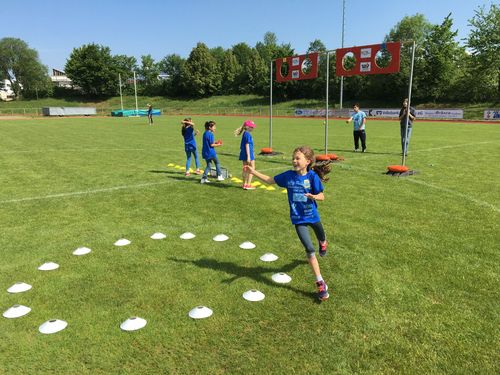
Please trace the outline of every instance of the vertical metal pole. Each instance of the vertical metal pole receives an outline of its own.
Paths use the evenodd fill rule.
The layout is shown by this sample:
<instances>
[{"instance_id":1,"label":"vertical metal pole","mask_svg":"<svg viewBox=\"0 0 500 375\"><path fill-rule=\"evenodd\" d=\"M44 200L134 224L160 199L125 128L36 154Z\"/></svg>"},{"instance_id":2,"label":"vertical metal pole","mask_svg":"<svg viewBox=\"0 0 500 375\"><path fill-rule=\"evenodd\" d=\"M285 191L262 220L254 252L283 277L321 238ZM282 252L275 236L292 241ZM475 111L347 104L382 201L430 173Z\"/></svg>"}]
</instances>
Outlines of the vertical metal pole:
<instances>
[{"instance_id":1,"label":"vertical metal pole","mask_svg":"<svg viewBox=\"0 0 500 375\"><path fill-rule=\"evenodd\" d=\"M329 57L330 53L331 52L327 51L327 56L326 63L327 61L326 80L326 102L325 123L325 155L328 154L328 134L329 116L329 112L328 114L329 108Z\"/></svg>"},{"instance_id":2,"label":"vertical metal pole","mask_svg":"<svg viewBox=\"0 0 500 375\"><path fill-rule=\"evenodd\" d=\"M404 166L406 161L407 145L410 142L407 138L408 125L411 106L412 85L414 65L415 52L416 44L414 40L413 42L412 55L410 75L409 86L408 98L407 113L405 124L405 129L403 143L403 148L402 165Z\"/></svg>"},{"instance_id":3,"label":"vertical metal pole","mask_svg":"<svg viewBox=\"0 0 500 375\"><path fill-rule=\"evenodd\" d=\"M135 99L136 107L136 111L135 115L138 116L139 116L138 108L137 91L136 78L136 74L134 70L133 74L134 80Z\"/></svg>"},{"instance_id":4,"label":"vertical metal pole","mask_svg":"<svg viewBox=\"0 0 500 375\"><path fill-rule=\"evenodd\" d=\"M122 86L121 75L119 72L119 89L120 95L121 107L122 112L123 110L123 105L122 90Z\"/></svg>"},{"instance_id":5,"label":"vertical metal pole","mask_svg":"<svg viewBox=\"0 0 500 375\"><path fill-rule=\"evenodd\" d=\"M273 61L271 58L270 65L270 113L269 132L269 147L272 148L272 119L273 115L272 104L273 99L272 101L273 95L272 97L273 91Z\"/></svg>"},{"instance_id":6,"label":"vertical metal pole","mask_svg":"<svg viewBox=\"0 0 500 375\"><path fill-rule=\"evenodd\" d=\"M343 0L342 22L342 29L341 46L343 49L344 45L344 40L345 20L345 0ZM343 90L344 80L344 76L341 76L340 87L340 109L344 108L343 107Z\"/></svg>"}]
</instances>

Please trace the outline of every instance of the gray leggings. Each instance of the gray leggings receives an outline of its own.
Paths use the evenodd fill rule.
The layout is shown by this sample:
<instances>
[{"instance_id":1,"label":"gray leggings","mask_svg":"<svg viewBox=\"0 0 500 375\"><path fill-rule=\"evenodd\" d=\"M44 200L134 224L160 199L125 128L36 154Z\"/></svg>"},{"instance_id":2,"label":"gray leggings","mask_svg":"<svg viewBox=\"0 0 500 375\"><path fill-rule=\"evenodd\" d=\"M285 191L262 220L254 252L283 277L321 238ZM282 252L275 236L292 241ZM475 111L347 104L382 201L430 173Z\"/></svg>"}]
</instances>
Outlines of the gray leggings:
<instances>
[{"instance_id":1,"label":"gray leggings","mask_svg":"<svg viewBox=\"0 0 500 375\"><path fill-rule=\"evenodd\" d=\"M308 226L312 227L315 233L317 239L322 242L326 240L326 236L322 225L320 221L314 223L300 224L296 224L295 227L297 233L305 249L307 256L310 257L314 256L315 252L315 248L313 244L309 233Z\"/></svg>"}]
</instances>

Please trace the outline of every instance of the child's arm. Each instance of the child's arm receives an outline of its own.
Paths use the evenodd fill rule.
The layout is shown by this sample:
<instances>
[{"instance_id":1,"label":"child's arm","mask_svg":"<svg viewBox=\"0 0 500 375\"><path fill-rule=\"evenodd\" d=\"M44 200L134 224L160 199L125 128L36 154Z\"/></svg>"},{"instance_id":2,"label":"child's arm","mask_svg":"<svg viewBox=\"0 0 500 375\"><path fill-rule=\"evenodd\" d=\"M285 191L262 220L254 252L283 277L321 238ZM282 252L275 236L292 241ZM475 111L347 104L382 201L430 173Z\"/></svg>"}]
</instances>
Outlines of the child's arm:
<instances>
[{"instance_id":1,"label":"child's arm","mask_svg":"<svg viewBox=\"0 0 500 375\"><path fill-rule=\"evenodd\" d=\"M318 201L323 201L325 199L324 194L325 193L321 192L320 193L315 195L310 193L306 193L305 196L311 199Z\"/></svg>"},{"instance_id":2,"label":"child's arm","mask_svg":"<svg viewBox=\"0 0 500 375\"><path fill-rule=\"evenodd\" d=\"M276 183L273 177L271 177L259 172L250 166L248 165L247 164L244 168L244 170L251 174L255 176L267 184L271 185Z\"/></svg>"},{"instance_id":3,"label":"child's arm","mask_svg":"<svg viewBox=\"0 0 500 375\"><path fill-rule=\"evenodd\" d=\"M247 158L247 162L251 163L249 162L251 162L250 155L250 150L249 143L246 143L245 146Z\"/></svg>"},{"instance_id":4,"label":"child's arm","mask_svg":"<svg viewBox=\"0 0 500 375\"><path fill-rule=\"evenodd\" d=\"M350 117L347 121L346 119L346 124L348 124L351 120L352 122L353 117Z\"/></svg>"}]
</instances>

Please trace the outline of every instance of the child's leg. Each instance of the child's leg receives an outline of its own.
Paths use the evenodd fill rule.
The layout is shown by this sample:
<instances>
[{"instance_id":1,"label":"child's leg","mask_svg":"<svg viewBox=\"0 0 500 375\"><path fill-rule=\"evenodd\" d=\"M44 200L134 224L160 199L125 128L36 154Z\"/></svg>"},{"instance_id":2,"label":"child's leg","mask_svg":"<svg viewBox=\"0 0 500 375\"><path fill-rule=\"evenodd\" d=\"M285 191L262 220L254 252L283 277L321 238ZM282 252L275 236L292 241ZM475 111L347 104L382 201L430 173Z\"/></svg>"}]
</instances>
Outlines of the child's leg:
<instances>
[{"instance_id":1,"label":"child's leg","mask_svg":"<svg viewBox=\"0 0 500 375\"><path fill-rule=\"evenodd\" d=\"M326 240L326 235L323 227L321 222L320 221L310 225L313 229L318 240L318 241L323 242Z\"/></svg>"},{"instance_id":2,"label":"child's leg","mask_svg":"<svg viewBox=\"0 0 500 375\"><path fill-rule=\"evenodd\" d=\"M195 148L193 152L195 163L196 168L198 171L200 166L199 161L198 154L196 149Z\"/></svg>"},{"instance_id":3,"label":"child's leg","mask_svg":"<svg viewBox=\"0 0 500 375\"><path fill-rule=\"evenodd\" d=\"M253 175L249 173L248 172L247 180L246 184L249 185L251 184L252 179ZM246 163L249 165L254 169L255 169L255 160L251 160L250 163Z\"/></svg>"},{"instance_id":4,"label":"child's leg","mask_svg":"<svg viewBox=\"0 0 500 375\"><path fill-rule=\"evenodd\" d=\"M186 167L185 165L186 172L188 172L190 167L191 159L191 151L186 150L185 153L186 151Z\"/></svg>"},{"instance_id":5,"label":"child's leg","mask_svg":"<svg viewBox=\"0 0 500 375\"><path fill-rule=\"evenodd\" d=\"M361 130L360 132L360 136L362 148L362 150L365 150L366 148L366 132L365 130Z\"/></svg>"},{"instance_id":6,"label":"child's leg","mask_svg":"<svg viewBox=\"0 0 500 375\"><path fill-rule=\"evenodd\" d=\"M217 176L221 176L220 163L216 155L214 159L213 159L215 163L216 171Z\"/></svg>"},{"instance_id":7,"label":"child's leg","mask_svg":"<svg viewBox=\"0 0 500 375\"><path fill-rule=\"evenodd\" d=\"M207 165L202 176L202 179L207 179L211 169L211 163L212 159L205 159Z\"/></svg>"},{"instance_id":8,"label":"child's leg","mask_svg":"<svg viewBox=\"0 0 500 375\"><path fill-rule=\"evenodd\" d=\"M301 242L305 248L308 261L314 274L317 279L317 281L322 280L319 265L315 255L315 248L312 242L309 233L307 224L299 224L295 226L296 231Z\"/></svg>"},{"instance_id":9,"label":"child's leg","mask_svg":"<svg viewBox=\"0 0 500 375\"><path fill-rule=\"evenodd\" d=\"M247 173L245 167L248 163L247 162L243 160L242 163L243 167L242 172L243 186L245 187L247 185L248 173L248 171Z\"/></svg>"},{"instance_id":10,"label":"child's leg","mask_svg":"<svg viewBox=\"0 0 500 375\"><path fill-rule=\"evenodd\" d=\"M355 150L358 150L359 148L359 132L357 131L353 131L354 140L354 144Z\"/></svg>"}]
</instances>

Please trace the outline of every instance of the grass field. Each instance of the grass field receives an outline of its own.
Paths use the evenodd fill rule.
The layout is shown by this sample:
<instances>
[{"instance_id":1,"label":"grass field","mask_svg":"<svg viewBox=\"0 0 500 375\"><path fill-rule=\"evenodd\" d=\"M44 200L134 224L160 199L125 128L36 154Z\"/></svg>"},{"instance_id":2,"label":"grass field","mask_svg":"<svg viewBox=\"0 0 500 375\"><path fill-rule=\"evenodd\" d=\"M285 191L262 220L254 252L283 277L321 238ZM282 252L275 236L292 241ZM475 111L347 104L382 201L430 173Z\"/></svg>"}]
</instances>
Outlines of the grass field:
<instances>
[{"instance_id":1,"label":"grass field","mask_svg":"<svg viewBox=\"0 0 500 375\"><path fill-rule=\"evenodd\" d=\"M398 122L371 121L367 125L368 154L352 153L352 127L335 120L331 126L329 143L346 161L335 164L325 189L326 200L318 206L331 245L327 257L319 259L323 274L330 287L330 301L319 304L314 297L314 281L289 217L286 196L278 190L244 191L229 180L202 186L196 177L185 177L181 170L166 166L170 163L183 165L185 159L178 117L159 117L150 128L144 118L108 118L0 120L0 250L0 305L3 312L16 303L30 306L31 313L19 319L0 318L0 373L24 374L193 373L211 374L358 373L500 373L499 311L500 127L492 124L415 123L408 165L420 173L403 179L383 174L387 165L401 163ZM273 146L284 155L256 158L257 169L273 175L289 168L292 149L306 143L319 152L324 142L322 120L275 119ZM240 139L231 133L244 120L239 117L220 117L216 137L224 140L224 146L218 149L220 160L235 176L242 170L238 157ZM52 336L38 333L39 324L55 318L68 321L68 328ZM135 332L121 332L119 324L132 315L147 319L146 328ZM268 145L268 128L266 119L255 119L258 125L253 134L257 149ZM207 305L215 311L212 317L199 321L188 318L189 310L198 305ZM253 288L263 291L266 300L254 303L243 300L242 293ZM19 280L34 285L30 291L11 295L5 290ZM292 278L291 284L279 285L271 281L272 273L286 271ZM61 265L56 271L40 272L36 267L50 260ZM263 263L258 258L268 251L280 256L275 263ZM82 245L93 249L90 254L77 258L71 252ZM258 246L252 250L242 250L237 246L248 239ZM112 244L121 237L133 242L122 249ZM156 242L148 237L155 232L164 232L168 238ZM212 241L212 237L223 232L231 238L221 243ZM179 239L179 234L189 231L197 235L189 241ZM205 118L194 118L200 128Z\"/></svg>"}]
</instances>

